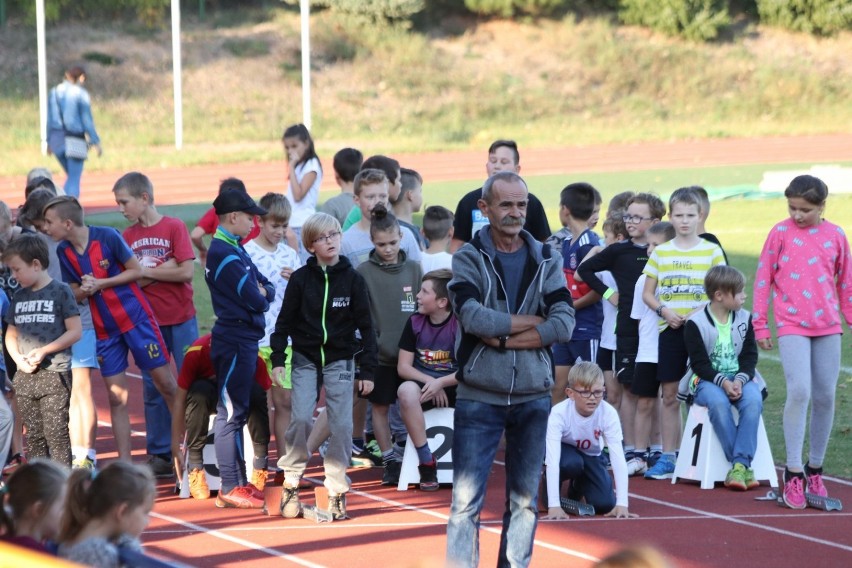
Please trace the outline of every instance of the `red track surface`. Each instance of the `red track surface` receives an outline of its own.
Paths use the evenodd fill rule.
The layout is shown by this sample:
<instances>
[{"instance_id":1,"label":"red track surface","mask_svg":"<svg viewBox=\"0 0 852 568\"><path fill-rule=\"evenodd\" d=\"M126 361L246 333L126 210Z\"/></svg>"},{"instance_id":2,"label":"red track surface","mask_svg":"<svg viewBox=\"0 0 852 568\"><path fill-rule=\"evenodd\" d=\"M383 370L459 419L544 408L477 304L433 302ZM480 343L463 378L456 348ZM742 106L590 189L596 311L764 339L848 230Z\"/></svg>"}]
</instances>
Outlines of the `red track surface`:
<instances>
[{"instance_id":1,"label":"red track surface","mask_svg":"<svg viewBox=\"0 0 852 568\"><path fill-rule=\"evenodd\" d=\"M522 174L528 175L678 168L745 164L802 163L852 160L852 134L829 134L811 136L744 139L725 139L582 146L551 149L521 149ZM213 201L220 180L232 176L242 178L252 195L259 196L269 191L281 192L286 185L286 169L283 160L279 162L214 165L185 168L158 168L145 171L155 185L157 205L167 205ZM394 154L401 164L419 171L427 181L466 180L481 180L485 174L485 150L448 153ZM124 172L84 172L81 184L83 204L88 208L116 207L111 190L114 183ZM0 178L0 198L13 208L23 202L24 172L20 176ZM325 175L323 189L331 189L335 186L329 156L324 158ZM53 158L44 160L57 173L59 169ZM64 174L59 173L56 180L64 182Z\"/></svg>"},{"instance_id":2,"label":"red track surface","mask_svg":"<svg viewBox=\"0 0 852 568\"><path fill-rule=\"evenodd\" d=\"M652 481L641 479L630 479L630 510L641 515L638 519L573 518L566 522L541 522L538 527L532 565L538 567L563 566L586 566L625 545L637 543L652 544L666 553L675 566L687 568L727 568L761 563L773 568L852 566L852 515L847 507L852 503L852 481L828 479L828 492L848 504L845 512L826 512L810 509L795 511L753 499L768 492L768 485L746 493L734 493L719 486L713 490L702 490L693 482ZM351 520L326 524L264 516L260 512L216 509L212 500L200 501L175 497L172 482L162 482L150 525L143 538L147 551L194 566L238 566L242 568L297 565L357 568L442 566L451 493L447 487L435 493L423 493L413 487L404 493L380 485L381 469L351 469L352 491L347 502ZM504 470L500 453L493 467L483 515L480 542L482 566L495 566L504 500ZM99 459L107 461L115 457L104 388L95 387L101 425L98 442ZM131 415L134 432L144 432L140 381L131 378ZM323 481L320 460L315 457L306 475L315 484ZM144 460L144 436L133 436L134 455ZM311 490L302 490L302 499L309 504L313 498Z\"/></svg>"},{"instance_id":3,"label":"red track surface","mask_svg":"<svg viewBox=\"0 0 852 568\"><path fill-rule=\"evenodd\" d=\"M852 481L827 480L828 491L847 502L846 512L794 511L752 499L766 492L768 486L742 495L720 488L702 491L695 483L631 480L631 511L640 514L639 520L616 520L600 518L539 523L532 566L590 566L594 560L630 543L649 543L663 550L676 566L700 568L740 566L761 563L775 568L809 566L852 566ZM381 471L351 470L353 488L348 504L352 520L321 525L302 519L267 518L256 511L218 510L211 501L183 500L173 495L171 483L162 483L150 526L142 538L150 552L195 566L328 566L365 567L442 565L451 492L423 493L415 489L403 493L380 485ZM523 174L536 174L676 168L757 163L852 161L852 135L824 135L792 138L735 139L577 147L522 151ZM220 179L233 175L244 179L253 195L282 190L285 175L281 162L186 168L166 168L147 171L157 189L158 205L210 201ZM476 180L484 175L484 151L435 154L397 155L402 164L419 170L427 180ZM497 456L489 486L480 534L481 566L495 565L504 496L504 469ZM83 203L88 207L115 207L110 188L120 172L83 173ZM115 457L105 389L95 387L101 422L98 441L99 459L107 461ZM22 202L21 179L0 178L0 198L13 207ZM131 395L132 428L144 433L140 382L133 379ZM307 476L317 483L323 478L318 460L314 460ZM136 459L144 457L144 436L133 437ZM303 490L307 502L311 492Z\"/></svg>"}]
</instances>

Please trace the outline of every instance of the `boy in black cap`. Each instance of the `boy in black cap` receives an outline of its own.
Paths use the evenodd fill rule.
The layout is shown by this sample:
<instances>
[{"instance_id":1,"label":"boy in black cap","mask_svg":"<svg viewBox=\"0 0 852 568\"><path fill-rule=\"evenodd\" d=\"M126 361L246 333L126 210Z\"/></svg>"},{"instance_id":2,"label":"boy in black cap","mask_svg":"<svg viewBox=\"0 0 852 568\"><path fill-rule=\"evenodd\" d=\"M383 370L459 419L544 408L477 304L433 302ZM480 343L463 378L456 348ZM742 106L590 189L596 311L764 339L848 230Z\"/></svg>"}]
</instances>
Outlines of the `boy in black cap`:
<instances>
[{"instance_id":1,"label":"boy in black cap","mask_svg":"<svg viewBox=\"0 0 852 568\"><path fill-rule=\"evenodd\" d=\"M211 356L215 368L220 395L214 427L214 442L222 485L215 503L217 507L242 508L262 508L264 500L262 492L247 481L246 470L241 451L243 445L242 432L247 420L251 390L256 366L258 342L264 335L265 323L264 314L274 296L274 288L257 269L240 243L253 227L254 216L266 214L240 186L244 187L240 180L229 178L222 182L219 194L213 204L219 219L219 225L209 248L205 270L205 279L210 290L212 307L217 318L212 330Z\"/></svg>"}]
</instances>

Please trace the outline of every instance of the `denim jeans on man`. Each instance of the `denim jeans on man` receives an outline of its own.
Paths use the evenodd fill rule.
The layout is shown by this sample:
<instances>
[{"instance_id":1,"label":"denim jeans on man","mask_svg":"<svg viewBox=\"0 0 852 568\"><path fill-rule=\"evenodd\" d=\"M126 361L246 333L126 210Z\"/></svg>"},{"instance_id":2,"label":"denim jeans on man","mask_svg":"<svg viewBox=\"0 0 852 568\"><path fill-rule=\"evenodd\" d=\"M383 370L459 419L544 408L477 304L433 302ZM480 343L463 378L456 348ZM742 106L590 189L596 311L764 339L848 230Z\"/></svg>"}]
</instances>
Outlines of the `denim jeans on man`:
<instances>
[{"instance_id":1,"label":"denim jeans on man","mask_svg":"<svg viewBox=\"0 0 852 568\"><path fill-rule=\"evenodd\" d=\"M741 399L731 402L722 388L711 382L702 380L698 384L694 397L695 404L707 407L710 420L729 462L742 464L749 468L756 452L758 428L763 406L762 396L760 386L753 380L743 384ZM739 421L735 423L731 409L732 406L738 409Z\"/></svg>"},{"instance_id":2,"label":"denim jeans on man","mask_svg":"<svg viewBox=\"0 0 852 568\"><path fill-rule=\"evenodd\" d=\"M550 407L549 396L516 405L498 406L465 399L457 400L455 410L453 448L453 495L451 513L447 529L447 561L453 567L476 567L479 561L479 524L487 483L501 436L505 429L506 447L505 460L506 490L508 494L507 509L504 513L498 563L498 567L524 567L530 564L537 517L537 499L545 453L546 430Z\"/></svg>"}]
</instances>

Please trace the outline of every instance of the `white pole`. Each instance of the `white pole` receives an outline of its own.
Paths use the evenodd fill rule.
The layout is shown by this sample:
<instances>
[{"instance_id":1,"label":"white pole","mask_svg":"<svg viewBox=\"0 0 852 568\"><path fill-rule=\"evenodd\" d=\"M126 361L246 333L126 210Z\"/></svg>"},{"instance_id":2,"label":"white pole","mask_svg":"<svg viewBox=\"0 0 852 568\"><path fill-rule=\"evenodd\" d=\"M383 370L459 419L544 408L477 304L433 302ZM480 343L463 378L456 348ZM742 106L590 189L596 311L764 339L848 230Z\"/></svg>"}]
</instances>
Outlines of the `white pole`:
<instances>
[{"instance_id":1,"label":"white pole","mask_svg":"<svg viewBox=\"0 0 852 568\"><path fill-rule=\"evenodd\" d=\"M311 98L310 75L310 49L309 26L309 0L300 0L301 18L301 43L302 83L303 113L303 122L310 132L311 129Z\"/></svg>"},{"instance_id":2,"label":"white pole","mask_svg":"<svg viewBox=\"0 0 852 568\"><path fill-rule=\"evenodd\" d=\"M41 150L43 156L47 154L47 83L46 58L45 35L45 19L44 0L36 0L37 49L38 64L39 96L40 134Z\"/></svg>"},{"instance_id":3,"label":"white pole","mask_svg":"<svg viewBox=\"0 0 852 568\"><path fill-rule=\"evenodd\" d=\"M183 138L182 99L181 62L180 16L180 0L171 0L172 39L173 65L174 107L175 148L179 150L182 148Z\"/></svg>"}]
</instances>

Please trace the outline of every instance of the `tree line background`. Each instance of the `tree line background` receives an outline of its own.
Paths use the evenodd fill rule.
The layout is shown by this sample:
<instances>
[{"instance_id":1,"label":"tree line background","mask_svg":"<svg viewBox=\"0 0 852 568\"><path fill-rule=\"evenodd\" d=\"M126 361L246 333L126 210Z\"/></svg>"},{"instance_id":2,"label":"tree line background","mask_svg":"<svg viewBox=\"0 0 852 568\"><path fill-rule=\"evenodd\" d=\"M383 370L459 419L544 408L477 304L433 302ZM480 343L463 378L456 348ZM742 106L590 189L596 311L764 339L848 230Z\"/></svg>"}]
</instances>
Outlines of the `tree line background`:
<instances>
[{"instance_id":1,"label":"tree line background","mask_svg":"<svg viewBox=\"0 0 852 568\"><path fill-rule=\"evenodd\" d=\"M313 10L332 10L379 23L391 23L416 27L433 25L447 15L465 15L486 18L538 18L561 17L574 12L579 18L588 15L609 15L623 24L641 26L672 36L678 36L695 41L712 41L740 21L756 21L762 24L820 36L830 36L852 28L852 2L847 0L311 0ZM46 19L50 22L69 20L133 18L153 27L161 25L168 19L170 0L45 0ZM296 10L300 0L181 0L184 13L246 8L265 8L284 5ZM35 8L34 0L6 0L10 16L33 20Z\"/></svg>"}]
</instances>

